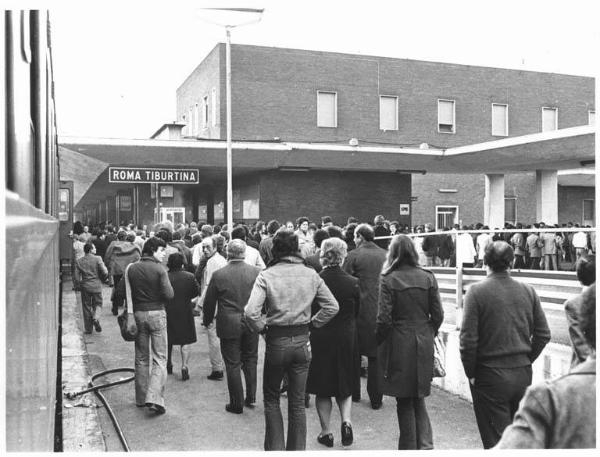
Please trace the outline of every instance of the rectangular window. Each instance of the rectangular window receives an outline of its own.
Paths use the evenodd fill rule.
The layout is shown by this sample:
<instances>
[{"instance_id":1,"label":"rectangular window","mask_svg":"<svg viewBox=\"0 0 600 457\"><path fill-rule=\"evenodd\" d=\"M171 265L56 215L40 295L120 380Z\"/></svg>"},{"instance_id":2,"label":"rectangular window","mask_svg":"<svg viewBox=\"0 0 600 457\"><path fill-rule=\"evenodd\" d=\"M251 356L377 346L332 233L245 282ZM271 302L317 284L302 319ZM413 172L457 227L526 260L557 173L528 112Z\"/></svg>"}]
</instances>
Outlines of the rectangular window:
<instances>
[{"instance_id":1,"label":"rectangular window","mask_svg":"<svg viewBox=\"0 0 600 457\"><path fill-rule=\"evenodd\" d=\"M455 133L455 102L452 100L446 100L438 99L438 132L443 133Z\"/></svg>"},{"instance_id":2,"label":"rectangular window","mask_svg":"<svg viewBox=\"0 0 600 457\"><path fill-rule=\"evenodd\" d=\"M504 199L505 207L505 218L504 216L505 221L515 225L517 220L517 201L516 197L509 197Z\"/></svg>"},{"instance_id":3,"label":"rectangular window","mask_svg":"<svg viewBox=\"0 0 600 457\"><path fill-rule=\"evenodd\" d=\"M194 109L194 129L192 133L195 135L197 135L200 129L199 128L199 108L198 103L196 103Z\"/></svg>"},{"instance_id":4,"label":"rectangular window","mask_svg":"<svg viewBox=\"0 0 600 457\"><path fill-rule=\"evenodd\" d=\"M583 199L583 205L582 224L585 226L589 225L593 227L595 224L595 199Z\"/></svg>"},{"instance_id":5,"label":"rectangular window","mask_svg":"<svg viewBox=\"0 0 600 457\"><path fill-rule=\"evenodd\" d=\"M329 92L317 91L318 98L317 103L317 127L328 127L337 128L337 92Z\"/></svg>"},{"instance_id":6,"label":"rectangular window","mask_svg":"<svg viewBox=\"0 0 600 457\"><path fill-rule=\"evenodd\" d=\"M445 227L452 228L454 224L458 224L458 206L436 206L436 232L445 228Z\"/></svg>"},{"instance_id":7,"label":"rectangular window","mask_svg":"<svg viewBox=\"0 0 600 457\"><path fill-rule=\"evenodd\" d=\"M544 107L542 109L542 132L557 130L558 128L557 117L558 119L558 108Z\"/></svg>"},{"instance_id":8,"label":"rectangular window","mask_svg":"<svg viewBox=\"0 0 600 457\"><path fill-rule=\"evenodd\" d=\"M380 129L385 131L390 130L398 130L398 97L394 96L380 96Z\"/></svg>"},{"instance_id":9,"label":"rectangular window","mask_svg":"<svg viewBox=\"0 0 600 457\"><path fill-rule=\"evenodd\" d=\"M203 128L207 128L209 124L209 105L208 96L203 97L202 114L202 126Z\"/></svg>"},{"instance_id":10,"label":"rectangular window","mask_svg":"<svg viewBox=\"0 0 600 457\"><path fill-rule=\"evenodd\" d=\"M211 108L212 114L212 125L214 128L217 124L217 99L216 88L212 87L212 99L211 97L212 104L212 110Z\"/></svg>"},{"instance_id":11,"label":"rectangular window","mask_svg":"<svg viewBox=\"0 0 600 457\"><path fill-rule=\"evenodd\" d=\"M508 105L504 104L500 104L492 103L492 136L508 136Z\"/></svg>"},{"instance_id":12,"label":"rectangular window","mask_svg":"<svg viewBox=\"0 0 600 457\"><path fill-rule=\"evenodd\" d=\"M591 125L595 125L595 111L593 110L589 110L588 113L588 124Z\"/></svg>"}]
</instances>

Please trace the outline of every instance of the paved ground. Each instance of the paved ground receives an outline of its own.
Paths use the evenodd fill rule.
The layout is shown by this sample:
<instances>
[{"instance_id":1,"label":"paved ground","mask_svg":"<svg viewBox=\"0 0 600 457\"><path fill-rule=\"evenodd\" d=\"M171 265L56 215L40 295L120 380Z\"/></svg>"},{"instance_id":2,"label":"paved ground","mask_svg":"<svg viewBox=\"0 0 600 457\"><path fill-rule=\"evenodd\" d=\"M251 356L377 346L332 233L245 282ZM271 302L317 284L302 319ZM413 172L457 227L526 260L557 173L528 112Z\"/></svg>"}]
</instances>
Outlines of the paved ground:
<instances>
[{"instance_id":1,"label":"paved ground","mask_svg":"<svg viewBox=\"0 0 600 457\"><path fill-rule=\"evenodd\" d=\"M235 415L225 412L224 406L228 399L226 381L211 381L206 379L209 369L206 335L197 319L198 342L193 345L190 367L190 381L181 381L180 360L176 348L174 354L174 374L169 376L166 388L166 415L155 416L142 408L136 408L134 401L134 386L132 382L102 390L115 414L132 451L185 451L202 450L225 451L236 450L259 451L263 450L264 422L261 387L264 343L261 339L259 351L257 406L253 409L246 408L243 415ZM470 402L434 387L427 403L434 433L435 449L482 449ZM366 380L362 379L363 401L353 404L352 415L355 440L352 450L393 450L397 448L398 431L394 399L385 397L383 409L375 411L370 408L366 391ZM122 367L133 367L133 344L121 340L115 316L110 313L110 288L104 288L104 305L101 321L103 332L84 336L89 358L89 373L94 374L104 370ZM328 450L316 442L319 424L313 398L307 412L307 450ZM105 410L101 407L98 414L108 451L122 451L118 437ZM333 450L340 450L339 415L335 409L331 420L336 443ZM111 380L129 376L125 373L109 375ZM285 416L287 398L282 396L282 408ZM74 294L67 282L64 294Z\"/></svg>"}]
</instances>

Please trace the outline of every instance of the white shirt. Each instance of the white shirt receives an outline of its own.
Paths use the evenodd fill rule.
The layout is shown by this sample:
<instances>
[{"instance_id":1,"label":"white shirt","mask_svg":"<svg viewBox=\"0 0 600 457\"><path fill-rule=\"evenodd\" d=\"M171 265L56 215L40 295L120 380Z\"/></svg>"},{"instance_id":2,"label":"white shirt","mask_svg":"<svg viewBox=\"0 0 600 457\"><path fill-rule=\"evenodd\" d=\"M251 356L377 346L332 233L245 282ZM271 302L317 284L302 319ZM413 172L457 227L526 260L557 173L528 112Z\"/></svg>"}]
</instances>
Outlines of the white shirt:
<instances>
[{"instance_id":1,"label":"white shirt","mask_svg":"<svg viewBox=\"0 0 600 457\"><path fill-rule=\"evenodd\" d=\"M216 251L213 256L209 258L203 272L202 276L201 291L201 295L198 301L198 305L202 306L204 302L207 289L211 279L214 272L227 265L227 260Z\"/></svg>"},{"instance_id":2,"label":"white shirt","mask_svg":"<svg viewBox=\"0 0 600 457\"><path fill-rule=\"evenodd\" d=\"M492 243L492 238L489 234L485 233L480 233L482 234L479 234L476 241L477 242L477 246L478 258L483 260L485 252L485 248L491 243Z\"/></svg>"},{"instance_id":3,"label":"white shirt","mask_svg":"<svg viewBox=\"0 0 600 457\"><path fill-rule=\"evenodd\" d=\"M246 246L245 261L248 265L259 267L261 270L266 268L265 264L258 250L250 246Z\"/></svg>"},{"instance_id":4,"label":"white shirt","mask_svg":"<svg viewBox=\"0 0 600 457\"><path fill-rule=\"evenodd\" d=\"M587 246L587 236L585 232L576 232L573 236L572 243L574 248L586 248Z\"/></svg>"},{"instance_id":5,"label":"white shirt","mask_svg":"<svg viewBox=\"0 0 600 457\"><path fill-rule=\"evenodd\" d=\"M467 233L462 233L457 236L456 241L456 264L459 268L463 263L474 263L474 258L477 254L474 247L471 235Z\"/></svg>"}]
</instances>

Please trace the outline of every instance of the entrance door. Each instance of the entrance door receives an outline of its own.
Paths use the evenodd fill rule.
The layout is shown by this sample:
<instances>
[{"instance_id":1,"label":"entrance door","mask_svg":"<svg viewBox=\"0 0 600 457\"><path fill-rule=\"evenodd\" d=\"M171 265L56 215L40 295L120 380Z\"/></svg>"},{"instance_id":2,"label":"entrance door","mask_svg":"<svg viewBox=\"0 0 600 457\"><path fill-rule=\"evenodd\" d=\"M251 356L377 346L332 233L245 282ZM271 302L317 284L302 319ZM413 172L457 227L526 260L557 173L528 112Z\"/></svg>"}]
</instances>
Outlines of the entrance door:
<instances>
[{"instance_id":1,"label":"entrance door","mask_svg":"<svg viewBox=\"0 0 600 457\"><path fill-rule=\"evenodd\" d=\"M452 228L454 224L458 223L458 206L436 206L436 231L442 230L445 226L446 227Z\"/></svg>"},{"instance_id":2,"label":"entrance door","mask_svg":"<svg viewBox=\"0 0 600 457\"><path fill-rule=\"evenodd\" d=\"M160 222L168 220L172 222L174 227L175 226L180 223L185 223L185 207L160 207Z\"/></svg>"}]
</instances>

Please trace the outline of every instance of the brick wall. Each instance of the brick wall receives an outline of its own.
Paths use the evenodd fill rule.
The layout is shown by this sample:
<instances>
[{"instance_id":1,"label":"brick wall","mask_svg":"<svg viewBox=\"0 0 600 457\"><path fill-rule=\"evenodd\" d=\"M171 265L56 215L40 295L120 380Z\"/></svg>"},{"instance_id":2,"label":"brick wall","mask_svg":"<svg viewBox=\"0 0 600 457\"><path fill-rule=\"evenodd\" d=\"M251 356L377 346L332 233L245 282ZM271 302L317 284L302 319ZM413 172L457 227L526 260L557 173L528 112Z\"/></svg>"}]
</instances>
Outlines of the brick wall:
<instances>
[{"instance_id":1,"label":"brick wall","mask_svg":"<svg viewBox=\"0 0 600 457\"><path fill-rule=\"evenodd\" d=\"M558 200L559 222L562 223L570 222L582 224L583 222L583 199L595 199L595 188L589 187L559 186L558 191Z\"/></svg>"},{"instance_id":2,"label":"brick wall","mask_svg":"<svg viewBox=\"0 0 600 457\"><path fill-rule=\"evenodd\" d=\"M354 216L360 220L372 223L375 216L381 214L390 220L395 219L404 224L410 224L410 216L399 216L399 203L410 203L411 176L388 173L371 173L326 171L296 172L287 172L274 171L260 174L260 219L267 221L274 218L282 222L304 216L320 224L321 216L330 215L337 225L344 226L349 216Z\"/></svg>"},{"instance_id":3,"label":"brick wall","mask_svg":"<svg viewBox=\"0 0 600 457\"><path fill-rule=\"evenodd\" d=\"M285 141L346 141L353 136L360 139L401 144L419 144L424 142L443 147L449 147L498 139L491 135L491 102L509 104L509 136L516 136L541 131L541 108L545 106L558 107L558 127L562 128L588 124L588 109L594 109L594 78L585 77L389 58L242 45L232 45L232 65L233 135L235 139L263 140L278 137ZM218 45L178 89L178 116L195 94L199 95L220 80L217 65L221 65L221 82L224 76L224 45ZM316 126L317 90L335 91L338 95L338 128L321 128ZM384 132L379 130L379 94L399 97L399 130ZM445 134L437 132L437 98L456 100L456 134ZM223 86L219 99L225 93Z\"/></svg>"}]
</instances>

